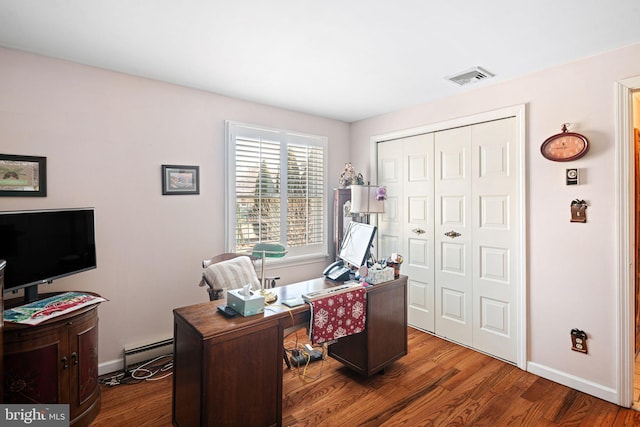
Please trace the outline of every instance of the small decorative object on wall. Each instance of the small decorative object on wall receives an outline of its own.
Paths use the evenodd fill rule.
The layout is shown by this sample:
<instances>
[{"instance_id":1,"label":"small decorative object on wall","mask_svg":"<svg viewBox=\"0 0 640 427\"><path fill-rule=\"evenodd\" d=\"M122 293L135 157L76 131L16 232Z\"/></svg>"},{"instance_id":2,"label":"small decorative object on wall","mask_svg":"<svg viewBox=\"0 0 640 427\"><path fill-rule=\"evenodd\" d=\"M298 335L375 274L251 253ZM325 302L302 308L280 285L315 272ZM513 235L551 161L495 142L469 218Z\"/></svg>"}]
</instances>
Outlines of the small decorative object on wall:
<instances>
[{"instance_id":1,"label":"small decorative object on wall","mask_svg":"<svg viewBox=\"0 0 640 427\"><path fill-rule=\"evenodd\" d=\"M162 165L162 195L178 195L199 194L199 166L171 165Z\"/></svg>"},{"instance_id":2,"label":"small decorative object on wall","mask_svg":"<svg viewBox=\"0 0 640 427\"><path fill-rule=\"evenodd\" d=\"M340 188L344 188L348 187L352 185L364 185L364 179L362 173L357 173L350 162L346 163L343 171L340 176L339 184Z\"/></svg>"},{"instance_id":3,"label":"small decorative object on wall","mask_svg":"<svg viewBox=\"0 0 640 427\"><path fill-rule=\"evenodd\" d=\"M576 199L571 202L571 218L570 222L576 222L585 223L587 222L586 213L587 203L583 200Z\"/></svg>"},{"instance_id":4,"label":"small decorative object on wall","mask_svg":"<svg viewBox=\"0 0 640 427\"><path fill-rule=\"evenodd\" d=\"M586 137L580 134L572 132L568 132L568 127L569 123L562 124L562 132L554 135L545 140L541 147L541 152L543 156L549 160L563 162L575 160L580 158L586 154L589 148L589 143Z\"/></svg>"},{"instance_id":5,"label":"small decorative object on wall","mask_svg":"<svg viewBox=\"0 0 640 427\"><path fill-rule=\"evenodd\" d=\"M23 197L46 197L46 157L41 157L0 154L0 196Z\"/></svg>"},{"instance_id":6,"label":"small decorative object on wall","mask_svg":"<svg viewBox=\"0 0 640 427\"><path fill-rule=\"evenodd\" d=\"M566 185L578 185L579 183L579 169L575 168L569 168L571 169L566 169Z\"/></svg>"}]
</instances>

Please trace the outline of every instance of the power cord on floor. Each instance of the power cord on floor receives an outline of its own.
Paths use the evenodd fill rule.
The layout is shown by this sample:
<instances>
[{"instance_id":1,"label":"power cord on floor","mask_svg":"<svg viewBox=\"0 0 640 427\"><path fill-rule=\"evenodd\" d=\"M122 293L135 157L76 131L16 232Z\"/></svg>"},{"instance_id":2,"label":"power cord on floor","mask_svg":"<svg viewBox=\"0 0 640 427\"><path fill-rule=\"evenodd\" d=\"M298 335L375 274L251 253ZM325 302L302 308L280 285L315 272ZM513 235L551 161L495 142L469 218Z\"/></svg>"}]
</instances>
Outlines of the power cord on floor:
<instances>
[{"instance_id":1,"label":"power cord on floor","mask_svg":"<svg viewBox=\"0 0 640 427\"><path fill-rule=\"evenodd\" d=\"M155 381L160 380L172 375L173 363L173 354L165 354L142 364L131 371L122 371L106 376L100 377L99 383L109 386L126 385L138 384L144 381ZM166 361L167 358L171 360Z\"/></svg>"},{"instance_id":2,"label":"power cord on floor","mask_svg":"<svg viewBox=\"0 0 640 427\"><path fill-rule=\"evenodd\" d=\"M326 357L327 352L326 345L315 345L311 346L308 344L298 344L297 334L294 348L285 348L286 355L291 355L295 357L304 356L303 360L304 362L297 365L293 364L292 369L294 369L297 375L304 383L316 381L322 376L324 364L329 362ZM315 362L311 364L310 351L317 350L321 352L321 358L317 364ZM309 368L314 365L320 365L319 371L317 375L310 375ZM312 350L308 350L310 346Z\"/></svg>"}]
</instances>

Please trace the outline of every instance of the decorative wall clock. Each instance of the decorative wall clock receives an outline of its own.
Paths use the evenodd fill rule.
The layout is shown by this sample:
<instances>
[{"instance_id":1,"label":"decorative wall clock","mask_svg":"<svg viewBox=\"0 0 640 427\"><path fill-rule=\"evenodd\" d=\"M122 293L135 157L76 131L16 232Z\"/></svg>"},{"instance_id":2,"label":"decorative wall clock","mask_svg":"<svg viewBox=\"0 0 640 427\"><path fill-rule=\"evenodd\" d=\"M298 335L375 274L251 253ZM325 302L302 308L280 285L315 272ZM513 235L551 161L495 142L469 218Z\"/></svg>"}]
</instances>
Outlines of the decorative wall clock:
<instances>
[{"instance_id":1,"label":"decorative wall clock","mask_svg":"<svg viewBox=\"0 0 640 427\"><path fill-rule=\"evenodd\" d=\"M561 133L553 135L545 140L541 147L541 152L544 157L553 161L563 162L575 160L580 158L586 154L589 148L589 143L586 137L578 133L568 132L567 124L563 124Z\"/></svg>"}]
</instances>

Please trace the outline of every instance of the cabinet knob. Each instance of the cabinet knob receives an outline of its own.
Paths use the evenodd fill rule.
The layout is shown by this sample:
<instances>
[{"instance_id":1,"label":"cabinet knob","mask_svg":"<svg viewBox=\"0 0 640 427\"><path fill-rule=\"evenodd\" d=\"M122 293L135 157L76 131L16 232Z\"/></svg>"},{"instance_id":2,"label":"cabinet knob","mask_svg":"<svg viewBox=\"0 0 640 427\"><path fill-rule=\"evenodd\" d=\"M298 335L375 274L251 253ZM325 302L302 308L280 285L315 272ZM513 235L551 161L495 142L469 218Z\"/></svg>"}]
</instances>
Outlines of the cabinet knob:
<instances>
[{"instance_id":1,"label":"cabinet knob","mask_svg":"<svg viewBox=\"0 0 640 427\"><path fill-rule=\"evenodd\" d=\"M461 234L452 230L452 231L445 233L444 234L444 235L453 239L458 237L462 235Z\"/></svg>"},{"instance_id":2,"label":"cabinet knob","mask_svg":"<svg viewBox=\"0 0 640 427\"><path fill-rule=\"evenodd\" d=\"M68 367L67 358L66 356L62 358L61 361L63 364L63 369L67 369Z\"/></svg>"},{"instance_id":3,"label":"cabinet knob","mask_svg":"<svg viewBox=\"0 0 640 427\"><path fill-rule=\"evenodd\" d=\"M415 228L411 231L414 233L420 235L426 233L426 231L420 228Z\"/></svg>"},{"instance_id":4,"label":"cabinet knob","mask_svg":"<svg viewBox=\"0 0 640 427\"><path fill-rule=\"evenodd\" d=\"M73 365L78 365L78 357L76 352L73 352L71 355L71 357Z\"/></svg>"}]
</instances>

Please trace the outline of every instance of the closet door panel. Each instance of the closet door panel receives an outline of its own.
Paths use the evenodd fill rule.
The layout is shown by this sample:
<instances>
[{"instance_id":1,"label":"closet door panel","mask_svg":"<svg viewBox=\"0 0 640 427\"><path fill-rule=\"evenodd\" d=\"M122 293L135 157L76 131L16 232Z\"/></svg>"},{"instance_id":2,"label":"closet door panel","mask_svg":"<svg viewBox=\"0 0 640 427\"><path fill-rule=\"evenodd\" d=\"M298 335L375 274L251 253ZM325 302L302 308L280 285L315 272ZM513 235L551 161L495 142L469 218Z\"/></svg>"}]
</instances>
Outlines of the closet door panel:
<instances>
[{"instance_id":1,"label":"closet door panel","mask_svg":"<svg viewBox=\"0 0 640 427\"><path fill-rule=\"evenodd\" d=\"M404 211L404 200L402 192L402 171L403 167L402 156L402 144L396 141L388 141L378 144L377 150L378 160L378 185L387 186L387 199L384 205L384 212L377 215L377 236L378 246L376 253L378 258L386 258L392 253L401 253L403 245L402 226Z\"/></svg>"},{"instance_id":2,"label":"closet door panel","mask_svg":"<svg viewBox=\"0 0 640 427\"><path fill-rule=\"evenodd\" d=\"M517 135L514 117L471 126L473 151L477 156L473 163L471 183L474 195L472 209L474 213L473 233L473 332L473 347L506 360L515 361L517 356L516 327L516 264L517 238L518 230L513 227L520 222L516 218L516 195L518 191L514 174Z\"/></svg>"},{"instance_id":3,"label":"closet door panel","mask_svg":"<svg viewBox=\"0 0 640 427\"><path fill-rule=\"evenodd\" d=\"M405 274L409 275L409 290L408 321L410 325L432 332L435 330L434 283L434 246L433 233L434 219L433 215L434 197L433 193L434 181L433 146L433 134L423 134L403 139L404 179L404 186L403 190L405 203L407 208L403 233L405 237L403 251L406 260L402 265Z\"/></svg>"},{"instance_id":4,"label":"closet door panel","mask_svg":"<svg viewBox=\"0 0 640 427\"><path fill-rule=\"evenodd\" d=\"M378 143L378 184L387 186L388 199L385 205L385 213L381 216L379 224L379 242L382 256L387 257L394 253L398 253L404 256L401 272L409 277L408 284L408 321L410 325L428 331L434 332L434 288L433 193L434 177L433 154L433 134L425 134Z\"/></svg>"},{"instance_id":5,"label":"closet door panel","mask_svg":"<svg viewBox=\"0 0 640 427\"><path fill-rule=\"evenodd\" d=\"M435 255L436 268L435 275L436 300L435 305L436 312L435 328L436 334L466 345L472 345L472 301L473 293L472 284L471 241L471 188L470 184L471 168L471 131L468 126L435 133L435 221L434 236L437 249Z\"/></svg>"}]
</instances>

